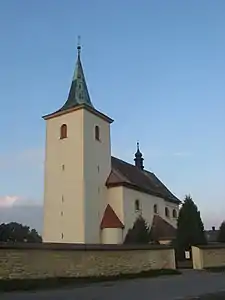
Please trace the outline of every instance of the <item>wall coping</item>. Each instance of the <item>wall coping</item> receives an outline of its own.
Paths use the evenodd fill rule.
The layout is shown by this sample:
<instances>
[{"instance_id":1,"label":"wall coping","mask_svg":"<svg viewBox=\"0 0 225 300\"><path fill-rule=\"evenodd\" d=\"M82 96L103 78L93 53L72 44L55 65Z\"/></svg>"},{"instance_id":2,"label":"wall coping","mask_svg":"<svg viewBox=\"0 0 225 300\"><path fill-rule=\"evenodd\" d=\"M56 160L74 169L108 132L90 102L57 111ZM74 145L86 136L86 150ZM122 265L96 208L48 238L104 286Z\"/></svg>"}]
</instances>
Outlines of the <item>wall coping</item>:
<instances>
[{"instance_id":1,"label":"wall coping","mask_svg":"<svg viewBox=\"0 0 225 300\"><path fill-rule=\"evenodd\" d=\"M225 250L225 242L224 244L222 243L213 243L205 245L200 245L194 246L200 249L222 249L224 248Z\"/></svg>"},{"instance_id":2,"label":"wall coping","mask_svg":"<svg viewBox=\"0 0 225 300\"><path fill-rule=\"evenodd\" d=\"M121 244L123 245L97 244L80 244L58 243L18 243L0 242L0 251L3 249L14 250L12 249L19 250L47 250L72 251L70 250L77 251L120 251L143 250L164 250L173 249L173 247L168 245L151 245L153 244L145 245L129 245Z\"/></svg>"}]
</instances>

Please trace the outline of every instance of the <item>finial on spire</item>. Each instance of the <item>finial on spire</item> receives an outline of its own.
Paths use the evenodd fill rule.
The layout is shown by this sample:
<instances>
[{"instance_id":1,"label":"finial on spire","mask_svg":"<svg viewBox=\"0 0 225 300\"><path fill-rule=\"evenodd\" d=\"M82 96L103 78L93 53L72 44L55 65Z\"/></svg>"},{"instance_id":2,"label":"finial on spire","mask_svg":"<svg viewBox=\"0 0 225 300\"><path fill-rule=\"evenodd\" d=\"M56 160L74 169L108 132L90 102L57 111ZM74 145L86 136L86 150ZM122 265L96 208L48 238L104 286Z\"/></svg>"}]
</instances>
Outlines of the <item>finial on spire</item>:
<instances>
[{"instance_id":1,"label":"finial on spire","mask_svg":"<svg viewBox=\"0 0 225 300\"><path fill-rule=\"evenodd\" d=\"M81 38L79 34L78 39L77 48L78 52L78 56L80 56L81 48L81 42L80 44Z\"/></svg>"},{"instance_id":2,"label":"finial on spire","mask_svg":"<svg viewBox=\"0 0 225 300\"><path fill-rule=\"evenodd\" d=\"M139 151L139 142L137 140L137 151Z\"/></svg>"}]
</instances>

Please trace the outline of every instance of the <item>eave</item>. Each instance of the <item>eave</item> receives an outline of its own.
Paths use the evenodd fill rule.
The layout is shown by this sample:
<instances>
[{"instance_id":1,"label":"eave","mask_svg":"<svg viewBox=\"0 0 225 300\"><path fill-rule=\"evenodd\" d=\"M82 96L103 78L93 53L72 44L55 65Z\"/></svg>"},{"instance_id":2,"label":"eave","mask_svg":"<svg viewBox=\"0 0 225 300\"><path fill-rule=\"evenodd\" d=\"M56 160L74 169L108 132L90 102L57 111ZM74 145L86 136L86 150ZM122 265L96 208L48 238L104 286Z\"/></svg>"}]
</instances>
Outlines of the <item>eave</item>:
<instances>
[{"instance_id":1,"label":"eave","mask_svg":"<svg viewBox=\"0 0 225 300\"><path fill-rule=\"evenodd\" d=\"M131 189L144 193L154 196L162 198L166 201L169 202L173 203L178 205L182 203L179 199L174 199L167 197L166 197L160 193L157 193L132 184L127 182L119 182L117 183L108 183L106 184L107 188L117 187L121 186L126 187L130 189Z\"/></svg>"},{"instance_id":2,"label":"eave","mask_svg":"<svg viewBox=\"0 0 225 300\"><path fill-rule=\"evenodd\" d=\"M56 111L56 112L46 115L45 114L42 118L45 120L48 120L56 117L70 113L77 110L84 109L85 109L99 117L105 121L109 123L112 123L114 120L97 110L93 108L90 106L83 104L76 106L69 109Z\"/></svg>"}]
</instances>

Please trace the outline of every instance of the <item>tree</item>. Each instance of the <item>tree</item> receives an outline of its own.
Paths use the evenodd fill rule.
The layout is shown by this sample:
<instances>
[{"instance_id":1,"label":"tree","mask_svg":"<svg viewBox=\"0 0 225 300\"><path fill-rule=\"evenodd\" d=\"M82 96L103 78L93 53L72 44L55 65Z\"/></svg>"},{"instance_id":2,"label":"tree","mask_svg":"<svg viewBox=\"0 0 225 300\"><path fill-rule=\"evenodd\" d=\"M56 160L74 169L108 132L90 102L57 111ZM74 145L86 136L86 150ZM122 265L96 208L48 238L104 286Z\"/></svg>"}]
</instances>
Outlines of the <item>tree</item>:
<instances>
[{"instance_id":1,"label":"tree","mask_svg":"<svg viewBox=\"0 0 225 300\"><path fill-rule=\"evenodd\" d=\"M146 221L144 220L142 216L139 216L134 223L133 227L130 229L128 231L124 241L125 244L148 244L151 240L150 231L149 226L148 226Z\"/></svg>"},{"instance_id":2,"label":"tree","mask_svg":"<svg viewBox=\"0 0 225 300\"><path fill-rule=\"evenodd\" d=\"M217 241L221 243L225 243L225 221L223 221L220 226L218 235L217 240Z\"/></svg>"},{"instance_id":3,"label":"tree","mask_svg":"<svg viewBox=\"0 0 225 300\"><path fill-rule=\"evenodd\" d=\"M31 229L27 226L14 222L13 222L6 224L4 223L0 225L0 242L30 242L34 243L38 242L42 242L41 236L39 235L35 229Z\"/></svg>"},{"instance_id":4,"label":"tree","mask_svg":"<svg viewBox=\"0 0 225 300\"><path fill-rule=\"evenodd\" d=\"M190 195L186 196L183 204L181 209L180 210L178 219L177 224L177 232L175 244L178 252L183 255L185 250L189 250L192 246L197 245L201 245L206 244L206 240L204 232L204 227L203 223L201 219L200 212L195 204L192 199Z\"/></svg>"}]
</instances>

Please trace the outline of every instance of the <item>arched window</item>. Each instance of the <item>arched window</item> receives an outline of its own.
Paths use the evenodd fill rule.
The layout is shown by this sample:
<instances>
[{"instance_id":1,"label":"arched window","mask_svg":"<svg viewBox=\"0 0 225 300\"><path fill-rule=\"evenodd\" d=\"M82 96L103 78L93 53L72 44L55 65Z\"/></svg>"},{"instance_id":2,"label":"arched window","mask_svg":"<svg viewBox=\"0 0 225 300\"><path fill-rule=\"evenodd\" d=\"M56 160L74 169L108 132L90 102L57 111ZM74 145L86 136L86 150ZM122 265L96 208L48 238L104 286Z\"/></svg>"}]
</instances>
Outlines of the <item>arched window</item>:
<instances>
[{"instance_id":1,"label":"arched window","mask_svg":"<svg viewBox=\"0 0 225 300\"><path fill-rule=\"evenodd\" d=\"M158 212L158 208L156 203L154 206L154 214L157 214Z\"/></svg>"},{"instance_id":2,"label":"arched window","mask_svg":"<svg viewBox=\"0 0 225 300\"><path fill-rule=\"evenodd\" d=\"M177 212L174 208L173 211L173 218L177 218Z\"/></svg>"},{"instance_id":3,"label":"arched window","mask_svg":"<svg viewBox=\"0 0 225 300\"><path fill-rule=\"evenodd\" d=\"M169 215L169 211L168 207L165 207L165 216L169 218L170 216Z\"/></svg>"},{"instance_id":4,"label":"arched window","mask_svg":"<svg viewBox=\"0 0 225 300\"><path fill-rule=\"evenodd\" d=\"M140 211L140 204L139 200L135 200L135 211Z\"/></svg>"},{"instance_id":5,"label":"arched window","mask_svg":"<svg viewBox=\"0 0 225 300\"><path fill-rule=\"evenodd\" d=\"M68 138L67 137L67 125L65 124L63 124L60 129L60 139Z\"/></svg>"},{"instance_id":6,"label":"arched window","mask_svg":"<svg viewBox=\"0 0 225 300\"><path fill-rule=\"evenodd\" d=\"M100 141L100 130L99 126L96 125L95 128L95 139L99 141Z\"/></svg>"}]
</instances>

